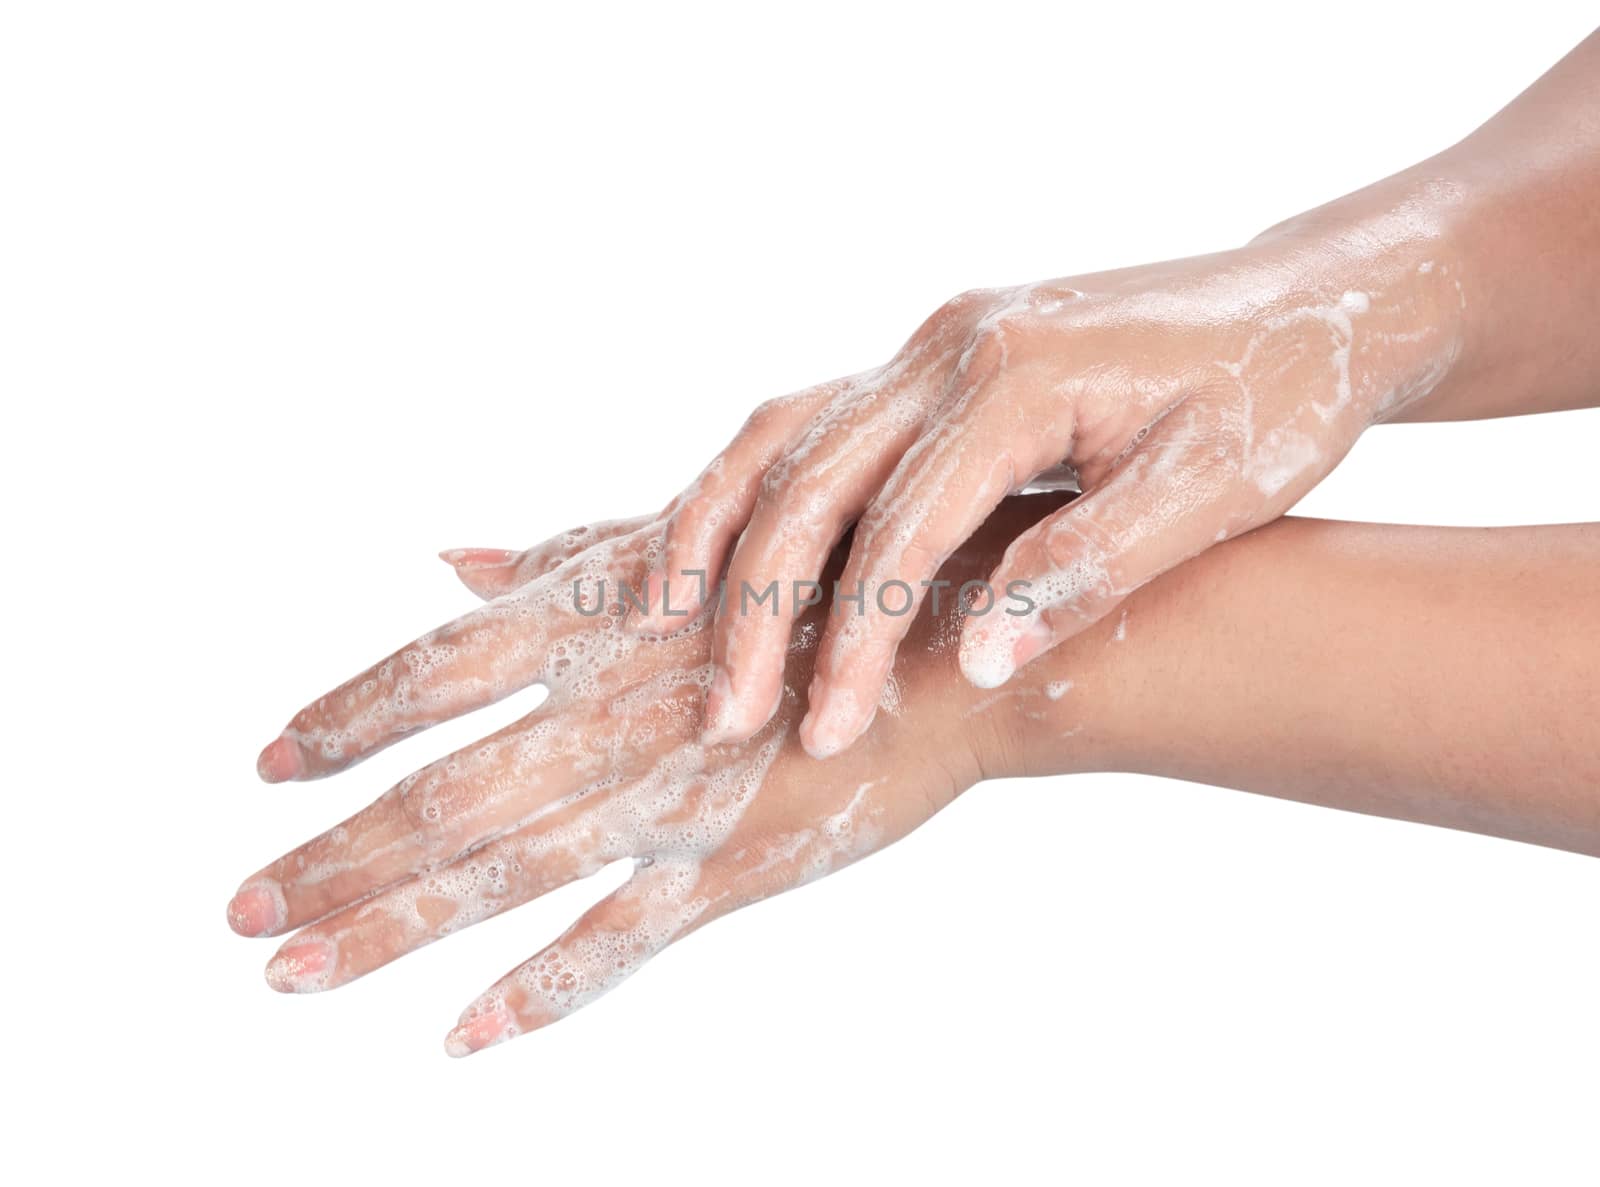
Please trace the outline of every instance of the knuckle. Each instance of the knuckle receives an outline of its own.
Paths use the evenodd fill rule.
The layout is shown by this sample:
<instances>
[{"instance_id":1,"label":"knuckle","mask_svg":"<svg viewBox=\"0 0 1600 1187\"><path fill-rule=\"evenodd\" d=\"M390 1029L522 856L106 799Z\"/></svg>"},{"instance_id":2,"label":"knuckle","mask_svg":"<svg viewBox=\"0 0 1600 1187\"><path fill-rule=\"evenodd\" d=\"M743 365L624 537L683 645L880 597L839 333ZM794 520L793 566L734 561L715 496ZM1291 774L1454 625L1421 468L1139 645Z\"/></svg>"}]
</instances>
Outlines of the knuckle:
<instances>
[{"instance_id":1,"label":"knuckle","mask_svg":"<svg viewBox=\"0 0 1600 1187\"><path fill-rule=\"evenodd\" d=\"M762 478L759 499L765 510L776 522L790 527L799 526L826 516L832 501L830 497L831 486L814 468L787 459L770 468Z\"/></svg>"},{"instance_id":2,"label":"knuckle","mask_svg":"<svg viewBox=\"0 0 1600 1187\"><path fill-rule=\"evenodd\" d=\"M883 581L898 576L908 565L910 558L922 549L926 534L919 517L908 513L898 507L884 508L875 504L864 513L857 526L856 537L862 575L869 580Z\"/></svg>"},{"instance_id":3,"label":"knuckle","mask_svg":"<svg viewBox=\"0 0 1600 1187\"><path fill-rule=\"evenodd\" d=\"M1005 369L1017 344L1017 329L1006 322L998 320L982 324L972 332L958 360L955 381L957 395L969 402L981 393L985 382L992 379Z\"/></svg>"},{"instance_id":4,"label":"knuckle","mask_svg":"<svg viewBox=\"0 0 1600 1187\"><path fill-rule=\"evenodd\" d=\"M1201 501L1210 493L1225 485L1245 467L1252 450L1252 441L1257 435L1236 408L1207 401L1189 401L1181 409L1169 414L1157 431L1147 426L1134 436L1130 449L1144 446L1151 467L1162 462L1180 469L1185 474L1190 504ZM1270 453L1275 440L1272 434L1264 434L1262 441L1255 442L1258 452ZM1146 436L1156 436L1154 443L1146 444ZM1262 444L1270 445L1265 452L1259 448Z\"/></svg>"},{"instance_id":5,"label":"knuckle","mask_svg":"<svg viewBox=\"0 0 1600 1187\"><path fill-rule=\"evenodd\" d=\"M441 771L434 768L427 768L406 778L387 794L393 796L399 813L414 836L415 842L425 861L431 862L449 855L443 854L448 812L446 806L446 782Z\"/></svg>"},{"instance_id":6,"label":"knuckle","mask_svg":"<svg viewBox=\"0 0 1600 1187\"><path fill-rule=\"evenodd\" d=\"M705 519L717 500L713 492L706 490L702 484L693 489L685 492L670 509L666 518L665 535L669 550L675 541L693 534L698 524Z\"/></svg>"},{"instance_id":7,"label":"knuckle","mask_svg":"<svg viewBox=\"0 0 1600 1187\"><path fill-rule=\"evenodd\" d=\"M1073 521L1065 520L1054 524L1047 525L1041 529L1041 547L1048 565L1055 568L1065 567L1075 562L1082 553L1084 544L1083 536Z\"/></svg>"},{"instance_id":8,"label":"knuckle","mask_svg":"<svg viewBox=\"0 0 1600 1187\"><path fill-rule=\"evenodd\" d=\"M856 538L866 576L882 580L898 577L927 578L946 562L956 541L946 543L943 537L952 533L948 525L940 526L935 515L939 491L928 488L926 469L913 463L920 459L909 453L899 472L861 516Z\"/></svg>"},{"instance_id":9,"label":"knuckle","mask_svg":"<svg viewBox=\"0 0 1600 1187\"><path fill-rule=\"evenodd\" d=\"M1040 544L1046 560L1050 566L1058 569L1071 566L1079 561L1088 553L1095 551L1093 539L1098 533L1089 520L1081 515L1065 515L1053 522L1041 526Z\"/></svg>"},{"instance_id":10,"label":"knuckle","mask_svg":"<svg viewBox=\"0 0 1600 1187\"><path fill-rule=\"evenodd\" d=\"M1015 342L1022 335L1024 327L1017 318L1009 314L1003 314L984 319L974 333L974 341L996 348L1005 347Z\"/></svg>"},{"instance_id":11,"label":"knuckle","mask_svg":"<svg viewBox=\"0 0 1600 1187\"><path fill-rule=\"evenodd\" d=\"M929 343L965 329L970 326L980 310L992 300L992 294L984 290L973 289L964 291L941 303L922 323L912 337L911 343Z\"/></svg>"},{"instance_id":12,"label":"knuckle","mask_svg":"<svg viewBox=\"0 0 1600 1187\"><path fill-rule=\"evenodd\" d=\"M739 443L735 442L714 457L694 480L669 506L666 513L670 523L713 517L730 500L737 501L741 489L750 481L751 465L741 457Z\"/></svg>"},{"instance_id":13,"label":"knuckle","mask_svg":"<svg viewBox=\"0 0 1600 1187\"><path fill-rule=\"evenodd\" d=\"M1048 563L1043 573L1031 575L1039 600L1047 606L1062 605L1085 607L1113 600L1116 584L1112 572L1114 550L1099 528L1083 516L1067 516L1042 528L1041 549Z\"/></svg>"},{"instance_id":14,"label":"knuckle","mask_svg":"<svg viewBox=\"0 0 1600 1187\"><path fill-rule=\"evenodd\" d=\"M776 463L765 471L759 482L758 497L761 503L768 506L775 506L782 503L793 480L793 463L785 459Z\"/></svg>"},{"instance_id":15,"label":"knuckle","mask_svg":"<svg viewBox=\"0 0 1600 1187\"><path fill-rule=\"evenodd\" d=\"M858 518L856 530L856 548L865 560L875 556L879 546L877 541L887 534L891 534L899 519L896 509L880 496L867 506Z\"/></svg>"},{"instance_id":16,"label":"knuckle","mask_svg":"<svg viewBox=\"0 0 1600 1187\"><path fill-rule=\"evenodd\" d=\"M749 412L730 446L717 455L717 462L726 462L731 455L748 452L761 453L771 447L771 439L779 434L780 422L786 419L786 411L778 400L764 400Z\"/></svg>"},{"instance_id":17,"label":"knuckle","mask_svg":"<svg viewBox=\"0 0 1600 1187\"><path fill-rule=\"evenodd\" d=\"M992 289L980 288L965 289L948 300L941 306L941 310L964 316L970 315L975 311L991 305L995 299L996 291Z\"/></svg>"},{"instance_id":18,"label":"knuckle","mask_svg":"<svg viewBox=\"0 0 1600 1187\"><path fill-rule=\"evenodd\" d=\"M756 406L747 417L738 435L740 438L763 437L770 435L778 426L777 422L786 419L791 404L789 398L782 397L764 401Z\"/></svg>"},{"instance_id":19,"label":"knuckle","mask_svg":"<svg viewBox=\"0 0 1600 1187\"><path fill-rule=\"evenodd\" d=\"M735 440L714 463L714 469L730 471L735 477L747 475L754 470L765 470L780 460L788 448L797 426L804 423L805 414L821 402L821 417L845 392L846 388L838 383L764 401L750 413Z\"/></svg>"}]
</instances>

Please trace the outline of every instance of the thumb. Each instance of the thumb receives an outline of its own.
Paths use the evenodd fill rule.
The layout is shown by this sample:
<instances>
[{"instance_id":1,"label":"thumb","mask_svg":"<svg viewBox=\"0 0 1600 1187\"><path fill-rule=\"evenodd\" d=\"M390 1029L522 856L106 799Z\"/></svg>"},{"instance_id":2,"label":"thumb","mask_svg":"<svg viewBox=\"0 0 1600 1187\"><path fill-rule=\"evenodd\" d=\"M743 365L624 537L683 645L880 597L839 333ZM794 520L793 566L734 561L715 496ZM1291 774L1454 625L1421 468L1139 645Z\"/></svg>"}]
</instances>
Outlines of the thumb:
<instances>
[{"instance_id":1,"label":"thumb","mask_svg":"<svg viewBox=\"0 0 1600 1187\"><path fill-rule=\"evenodd\" d=\"M1260 491L1242 489L1237 468L1226 463L1231 451L1209 434L1194 434L1192 427L1172 425L1170 416L1102 485L1038 523L1015 539L991 576L988 609L980 614L975 605L963 626L959 656L962 673L978 688L994 688L1007 682L1016 670L1108 615L1133 591L1213 544L1274 517L1288 506L1264 507Z\"/></svg>"}]
</instances>

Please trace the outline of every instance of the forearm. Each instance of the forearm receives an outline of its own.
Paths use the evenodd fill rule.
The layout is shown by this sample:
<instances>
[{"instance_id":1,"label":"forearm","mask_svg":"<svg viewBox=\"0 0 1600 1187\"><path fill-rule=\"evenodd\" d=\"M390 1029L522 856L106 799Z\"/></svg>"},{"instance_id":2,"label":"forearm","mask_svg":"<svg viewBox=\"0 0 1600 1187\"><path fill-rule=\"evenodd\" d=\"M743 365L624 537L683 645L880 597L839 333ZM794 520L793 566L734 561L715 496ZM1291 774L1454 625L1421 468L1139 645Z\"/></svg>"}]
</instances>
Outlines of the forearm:
<instances>
[{"instance_id":1,"label":"forearm","mask_svg":"<svg viewBox=\"0 0 1600 1187\"><path fill-rule=\"evenodd\" d=\"M1007 721L1026 773L1107 768L1154 773L1600 854L1600 600L1600 527L1590 525L1484 530L1443 529L1285 520L1211 550L1130 598L1124 619L1102 625L1029 670Z\"/></svg>"},{"instance_id":2,"label":"forearm","mask_svg":"<svg viewBox=\"0 0 1600 1187\"><path fill-rule=\"evenodd\" d=\"M1600 401L1600 336L1593 332L1594 311L1600 303L1600 33L1586 40L1494 118L1460 143L1411 169L1275 227L1262 237L1303 241L1375 274L1379 283L1393 285L1406 272L1420 322L1449 325L1457 348L1434 385L1380 417L1395 420L1444 420L1499 416L1590 406Z\"/></svg>"}]
</instances>

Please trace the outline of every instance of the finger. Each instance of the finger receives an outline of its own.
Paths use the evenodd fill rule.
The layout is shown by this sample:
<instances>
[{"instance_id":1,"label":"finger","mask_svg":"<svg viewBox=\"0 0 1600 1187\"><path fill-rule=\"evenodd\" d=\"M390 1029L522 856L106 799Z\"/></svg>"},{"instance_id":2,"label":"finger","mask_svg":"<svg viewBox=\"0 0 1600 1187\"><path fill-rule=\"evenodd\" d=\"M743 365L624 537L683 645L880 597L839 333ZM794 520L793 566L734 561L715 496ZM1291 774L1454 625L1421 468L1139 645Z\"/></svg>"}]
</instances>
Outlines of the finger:
<instances>
[{"instance_id":1,"label":"finger","mask_svg":"<svg viewBox=\"0 0 1600 1187\"><path fill-rule=\"evenodd\" d=\"M258 758L258 773L268 782L319 777L343 769L419 730L490 704L539 680L545 663L548 623L542 615L524 614L536 600L520 592L492 602L422 636L301 710Z\"/></svg>"},{"instance_id":2,"label":"finger","mask_svg":"<svg viewBox=\"0 0 1600 1187\"><path fill-rule=\"evenodd\" d=\"M456 549L440 552L440 558L453 567L461 581L473 592L486 600L500 596L552 571L571 558L597 544L638 530L655 521L655 515L599 522L570 529L524 551L478 548Z\"/></svg>"},{"instance_id":3,"label":"finger","mask_svg":"<svg viewBox=\"0 0 1600 1187\"><path fill-rule=\"evenodd\" d=\"M697 647L688 641L662 641L629 668L636 682L620 693L600 680L594 690L597 703L551 711L546 705L521 720L414 773L347 820L268 865L244 882L227 909L231 927L245 936L275 935L322 917L405 880L450 863L495 838L561 811L569 798L640 777L666 753L694 739L707 676Z\"/></svg>"},{"instance_id":4,"label":"finger","mask_svg":"<svg viewBox=\"0 0 1600 1187\"><path fill-rule=\"evenodd\" d=\"M1251 446L1252 432L1236 412L1191 401L1170 413L1101 485L1016 538L990 579L996 600L988 613L968 617L963 627L959 658L964 675L979 688L1003 685L1017 669L1105 616L1134 590L1214 543L1275 517L1316 482L1316 465L1305 466L1263 504L1261 489L1246 486L1244 461Z\"/></svg>"},{"instance_id":5,"label":"finger","mask_svg":"<svg viewBox=\"0 0 1600 1187\"><path fill-rule=\"evenodd\" d=\"M518 551L486 548L459 548L442 551L438 554L440 559L451 565L459 580L470 590L484 600L490 600L516 588L515 575L524 554Z\"/></svg>"},{"instance_id":6,"label":"finger","mask_svg":"<svg viewBox=\"0 0 1600 1187\"><path fill-rule=\"evenodd\" d=\"M594 545L549 573L423 636L301 710L258 759L258 774L268 782L313 778L341 770L412 733L482 707L537 682L551 687L553 696L563 686L578 686L632 653L636 641L596 604L595 590L638 586L659 537L637 532Z\"/></svg>"},{"instance_id":7,"label":"finger","mask_svg":"<svg viewBox=\"0 0 1600 1187\"><path fill-rule=\"evenodd\" d=\"M285 944L268 968L268 980L285 991L307 992L340 985L421 946L632 854L670 854L676 861L717 852L739 826L780 746L776 739L707 770L704 749L684 742L697 726L674 736L667 724L685 701L703 696L700 687L686 688L683 674L662 676L634 687L613 702L614 711L630 719L630 730L616 747L637 759L539 807L515 828L444 863L430 863L410 877L316 921ZM734 904L752 901L755 893L743 883L732 894Z\"/></svg>"},{"instance_id":8,"label":"finger","mask_svg":"<svg viewBox=\"0 0 1600 1187\"><path fill-rule=\"evenodd\" d=\"M675 859L641 866L621 888L594 906L552 944L500 980L468 1007L446 1039L447 1053L460 1057L540 1028L585 1007L623 981L664 948L720 913L726 900L703 886L702 866L693 860Z\"/></svg>"},{"instance_id":9,"label":"finger","mask_svg":"<svg viewBox=\"0 0 1600 1187\"><path fill-rule=\"evenodd\" d=\"M634 619L636 628L659 632L677 630L690 621L715 583L724 562L755 511L766 473L803 437L815 437L817 421L834 408L862 400L893 408L920 423L927 402L904 399L936 391L931 378L944 375L954 354L966 341L976 319L1007 297L997 290L967 292L947 302L923 323L887 366L828 383L760 407L731 445L671 507L662 567L648 579L651 614Z\"/></svg>"},{"instance_id":10,"label":"finger","mask_svg":"<svg viewBox=\"0 0 1600 1187\"><path fill-rule=\"evenodd\" d=\"M649 575L645 588L647 612L633 619L634 629L666 634L682 628L700 609L734 542L745 526L758 495L762 478L802 430L835 399L852 389L858 380L852 376L762 404L750 417L732 441L673 504L666 532L661 565Z\"/></svg>"},{"instance_id":11,"label":"finger","mask_svg":"<svg viewBox=\"0 0 1600 1187\"><path fill-rule=\"evenodd\" d=\"M860 400L831 408L781 462L768 471L755 506L727 568L723 603L719 605L713 636L714 675L706 710L708 744L747 740L769 720L781 696L785 659L795 617L824 596L816 581L844 531L868 505L917 436L935 389L920 380L864 393Z\"/></svg>"},{"instance_id":12,"label":"finger","mask_svg":"<svg viewBox=\"0 0 1600 1187\"><path fill-rule=\"evenodd\" d=\"M281 947L264 970L268 984L281 992L317 992L344 985L434 941L523 904L571 882L594 874L610 862L630 855L628 839L580 802L567 806L560 815L512 833L435 870L424 872L302 929Z\"/></svg>"},{"instance_id":13,"label":"finger","mask_svg":"<svg viewBox=\"0 0 1600 1187\"><path fill-rule=\"evenodd\" d=\"M838 598L828 620L808 694L809 710L799 732L803 745L813 757L826 758L852 745L870 726L899 647L932 589L935 613L955 614L958 592L934 584L948 557L975 531L1007 495L1059 460L1071 442L1071 408L1055 398L1037 415L1004 384L990 383L969 393L908 451L857 525L849 558L839 582L841 589L861 598L848 604Z\"/></svg>"}]
</instances>

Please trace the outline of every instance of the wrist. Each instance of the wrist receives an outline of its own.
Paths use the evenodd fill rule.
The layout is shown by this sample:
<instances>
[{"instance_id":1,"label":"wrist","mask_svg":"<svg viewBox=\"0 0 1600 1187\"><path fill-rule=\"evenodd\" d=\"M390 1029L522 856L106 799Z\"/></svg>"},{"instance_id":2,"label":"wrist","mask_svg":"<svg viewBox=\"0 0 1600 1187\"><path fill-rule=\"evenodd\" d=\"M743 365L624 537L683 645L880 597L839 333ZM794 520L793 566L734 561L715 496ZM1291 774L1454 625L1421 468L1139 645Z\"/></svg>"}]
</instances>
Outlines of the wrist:
<instances>
[{"instance_id":1,"label":"wrist","mask_svg":"<svg viewBox=\"0 0 1600 1187\"><path fill-rule=\"evenodd\" d=\"M986 779L1130 769L1139 765L1144 739L1135 708L1142 700L1154 607L1143 593L1135 595L1108 616L1019 670L1008 683L996 689L976 689L956 670L951 678L961 689L968 735Z\"/></svg>"},{"instance_id":2,"label":"wrist","mask_svg":"<svg viewBox=\"0 0 1600 1187\"><path fill-rule=\"evenodd\" d=\"M1469 205L1464 186L1419 166L1417 170L1389 179L1275 225L1251 241L1250 250L1276 253L1297 278L1298 298L1330 309L1330 327L1347 342L1346 362L1354 412L1368 425L1399 419L1429 417L1428 408L1448 399L1477 361L1469 355L1468 291L1475 268L1469 253Z\"/></svg>"}]
</instances>

